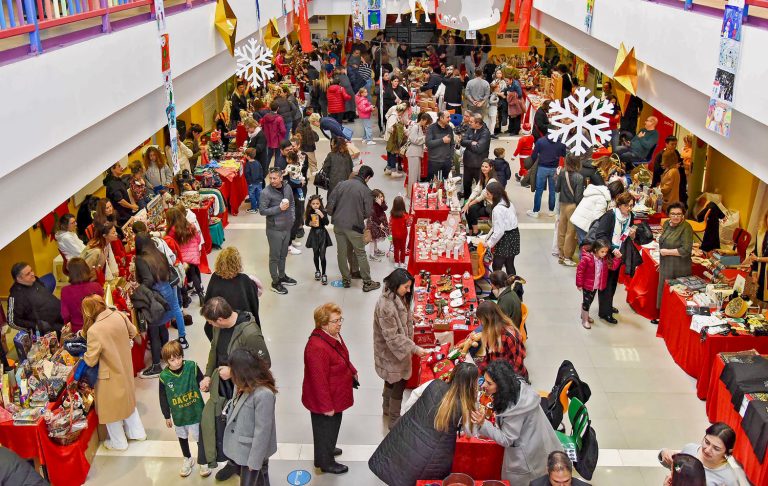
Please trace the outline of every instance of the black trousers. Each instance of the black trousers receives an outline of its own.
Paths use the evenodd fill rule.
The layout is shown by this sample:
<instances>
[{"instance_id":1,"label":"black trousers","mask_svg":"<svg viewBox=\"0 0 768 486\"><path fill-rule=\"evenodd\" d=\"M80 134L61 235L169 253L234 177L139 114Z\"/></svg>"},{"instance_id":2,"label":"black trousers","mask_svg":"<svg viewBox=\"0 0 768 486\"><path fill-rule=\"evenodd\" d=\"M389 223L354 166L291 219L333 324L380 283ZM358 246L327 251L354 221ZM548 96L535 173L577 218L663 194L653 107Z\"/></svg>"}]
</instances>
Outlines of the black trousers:
<instances>
[{"instance_id":1,"label":"black trousers","mask_svg":"<svg viewBox=\"0 0 768 486\"><path fill-rule=\"evenodd\" d=\"M521 120L522 114L514 117L509 117L508 133L515 135L519 134L521 126Z\"/></svg>"},{"instance_id":2,"label":"black trousers","mask_svg":"<svg viewBox=\"0 0 768 486\"><path fill-rule=\"evenodd\" d=\"M428 181L431 181L437 174L441 174L442 178L446 180L449 176L452 166L452 161L448 160L443 162L430 160L428 166Z\"/></svg>"},{"instance_id":3,"label":"black trousers","mask_svg":"<svg viewBox=\"0 0 768 486\"><path fill-rule=\"evenodd\" d=\"M341 113L332 113L328 115L333 118L340 123L341 123L344 121L344 117L345 113L343 112Z\"/></svg>"},{"instance_id":4,"label":"black trousers","mask_svg":"<svg viewBox=\"0 0 768 486\"><path fill-rule=\"evenodd\" d=\"M464 165L463 184L463 198L468 198L472 191L472 186L473 180L479 181L481 173L480 167L474 168L469 168Z\"/></svg>"},{"instance_id":5,"label":"black trousers","mask_svg":"<svg viewBox=\"0 0 768 486\"><path fill-rule=\"evenodd\" d=\"M294 190L295 216L294 223L291 229L291 241L297 238L300 231L300 229L303 233L303 227L305 204L305 199L299 200L296 192ZM305 198L306 196L306 186L302 190L304 193Z\"/></svg>"},{"instance_id":6,"label":"black trousers","mask_svg":"<svg viewBox=\"0 0 768 486\"><path fill-rule=\"evenodd\" d=\"M333 453L335 449L342 420L342 413L340 412L331 416L327 416L323 414L311 413L311 419L314 447L314 463L316 467L326 467L330 466L335 462Z\"/></svg>"},{"instance_id":7,"label":"black trousers","mask_svg":"<svg viewBox=\"0 0 768 486\"><path fill-rule=\"evenodd\" d=\"M260 470L252 470L245 466L240 466L240 486L269 486L270 484L268 473L268 460L265 460Z\"/></svg>"},{"instance_id":8,"label":"black trousers","mask_svg":"<svg viewBox=\"0 0 768 486\"><path fill-rule=\"evenodd\" d=\"M493 271L497 271L502 269L504 266L507 275L517 275L514 262L515 258L515 255L506 257L498 256L494 256L492 263L492 267Z\"/></svg>"},{"instance_id":9,"label":"black trousers","mask_svg":"<svg viewBox=\"0 0 768 486\"><path fill-rule=\"evenodd\" d=\"M188 264L186 271L186 276L188 283L191 283L193 287L198 294L202 294L202 286L201 273L198 265L192 264Z\"/></svg>"},{"instance_id":10,"label":"black trousers","mask_svg":"<svg viewBox=\"0 0 768 486\"><path fill-rule=\"evenodd\" d=\"M606 288L598 292L599 310L599 316L604 317L608 317L612 316L613 300L618 285L619 269L615 270L609 270Z\"/></svg>"},{"instance_id":11,"label":"black trousers","mask_svg":"<svg viewBox=\"0 0 768 486\"><path fill-rule=\"evenodd\" d=\"M483 217L489 217L491 213L487 206L481 202L473 205L468 208L466 215L467 223L470 228L477 225L480 218Z\"/></svg>"},{"instance_id":12,"label":"black trousers","mask_svg":"<svg viewBox=\"0 0 768 486\"><path fill-rule=\"evenodd\" d=\"M597 292L596 290L592 290L582 289L583 297L582 306L582 310L589 311Z\"/></svg>"},{"instance_id":13,"label":"black trousers","mask_svg":"<svg viewBox=\"0 0 768 486\"><path fill-rule=\"evenodd\" d=\"M161 360L161 347L168 342L169 338L168 328L164 324L155 326L153 325L148 326L148 333L150 341L151 354L152 358L152 364L160 364Z\"/></svg>"}]
</instances>

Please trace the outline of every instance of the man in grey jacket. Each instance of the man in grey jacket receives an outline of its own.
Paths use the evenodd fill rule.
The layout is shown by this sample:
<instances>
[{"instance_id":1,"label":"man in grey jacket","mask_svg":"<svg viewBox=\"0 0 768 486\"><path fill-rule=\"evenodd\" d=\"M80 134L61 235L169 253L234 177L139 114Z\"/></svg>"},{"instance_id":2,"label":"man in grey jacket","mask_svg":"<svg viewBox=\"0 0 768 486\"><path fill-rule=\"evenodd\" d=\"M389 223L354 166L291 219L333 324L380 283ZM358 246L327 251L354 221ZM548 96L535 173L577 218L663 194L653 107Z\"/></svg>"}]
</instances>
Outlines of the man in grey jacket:
<instances>
[{"instance_id":1,"label":"man in grey jacket","mask_svg":"<svg viewBox=\"0 0 768 486\"><path fill-rule=\"evenodd\" d=\"M450 114L446 111L442 111L438 113L438 118L437 122L429 126L426 133L425 144L429 151L429 161L428 180L432 180L436 174L440 173L443 179L447 179L451 170L454 151L454 135L453 130L450 125Z\"/></svg>"},{"instance_id":2,"label":"man in grey jacket","mask_svg":"<svg viewBox=\"0 0 768 486\"><path fill-rule=\"evenodd\" d=\"M355 267L348 262L348 253L353 251L358 264L360 276L363 280L363 292L379 289L381 283L371 280L370 269L365 249L363 234L365 227L365 221L371 213L373 205L373 196L366 183L374 176L373 169L363 164L355 176L338 184L330 194L326 209L332 218L337 246L337 258L344 288L350 288L352 275L350 267Z\"/></svg>"},{"instance_id":3,"label":"man in grey jacket","mask_svg":"<svg viewBox=\"0 0 768 486\"><path fill-rule=\"evenodd\" d=\"M475 77L467 83L464 94L467 101L467 110L476 113L481 113L483 116L483 121L489 125L488 110L490 95L490 84L484 79L482 70L478 69L475 73Z\"/></svg>"},{"instance_id":4,"label":"man in grey jacket","mask_svg":"<svg viewBox=\"0 0 768 486\"><path fill-rule=\"evenodd\" d=\"M283 285L296 285L297 281L285 275L285 263L291 241L291 230L293 226L295 217L295 204L291 188L283 182L282 171L278 168L271 168L268 174L269 185L261 192L259 212L267 219L266 232L269 248L269 269L272 280L271 290L279 294L287 294L287 290Z\"/></svg>"}]
</instances>

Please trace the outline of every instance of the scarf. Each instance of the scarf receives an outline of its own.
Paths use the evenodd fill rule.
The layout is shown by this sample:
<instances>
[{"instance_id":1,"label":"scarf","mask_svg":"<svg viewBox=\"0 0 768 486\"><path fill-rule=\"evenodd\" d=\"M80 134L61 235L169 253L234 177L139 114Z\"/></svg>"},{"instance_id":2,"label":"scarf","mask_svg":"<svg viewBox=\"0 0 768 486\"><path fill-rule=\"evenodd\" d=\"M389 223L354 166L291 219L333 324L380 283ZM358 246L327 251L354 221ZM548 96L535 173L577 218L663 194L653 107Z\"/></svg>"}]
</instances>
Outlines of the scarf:
<instances>
[{"instance_id":1,"label":"scarf","mask_svg":"<svg viewBox=\"0 0 768 486\"><path fill-rule=\"evenodd\" d=\"M629 233L630 219L629 214L625 218L617 207L614 210L615 218L615 222L611 241L612 249L619 249Z\"/></svg>"}]
</instances>

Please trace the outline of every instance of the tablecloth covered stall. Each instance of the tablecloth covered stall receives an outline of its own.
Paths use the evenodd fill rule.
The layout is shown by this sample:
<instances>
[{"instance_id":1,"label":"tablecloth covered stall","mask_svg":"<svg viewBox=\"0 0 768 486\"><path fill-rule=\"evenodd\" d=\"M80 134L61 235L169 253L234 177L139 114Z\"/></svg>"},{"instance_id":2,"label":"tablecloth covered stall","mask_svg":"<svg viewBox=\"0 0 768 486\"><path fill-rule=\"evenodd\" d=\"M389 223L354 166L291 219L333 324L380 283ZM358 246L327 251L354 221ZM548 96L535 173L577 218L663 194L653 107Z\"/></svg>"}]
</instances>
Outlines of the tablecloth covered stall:
<instances>
[{"instance_id":1,"label":"tablecloth covered stall","mask_svg":"<svg viewBox=\"0 0 768 486\"><path fill-rule=\"evenodd\" d=\"M741 464L748 479L755 485L768 485L768 451L764 452L762 456L758 457L742 425L742 416L736 411L732 402L732 395L721 380L721 375L725 367L723 355L717 355L713 362L708 383L706 410L708 418L711 422L723 422L729 425L736 433L736 440L732 455ZM748 393L744 398L751 401L754 397ZM764 430L768 430L768 423L763 423Z\"/></svg>"},{"instance_id":2,"label":"tablecloth covered stall","mask_svg":"<svg viewBox=\"0 0 768 486\"><path fill-rule=\"evenodd\" d=\"M634 275L626 281L627 302L636 313L648 319L656 319L660 316L657 307L657 290L659 282L659 273L656 261L652 257L650 248L641 247L641 251L643 263L636 268ZM623 273L624 267L621 268Z\"/></svg>"}]
</instances>

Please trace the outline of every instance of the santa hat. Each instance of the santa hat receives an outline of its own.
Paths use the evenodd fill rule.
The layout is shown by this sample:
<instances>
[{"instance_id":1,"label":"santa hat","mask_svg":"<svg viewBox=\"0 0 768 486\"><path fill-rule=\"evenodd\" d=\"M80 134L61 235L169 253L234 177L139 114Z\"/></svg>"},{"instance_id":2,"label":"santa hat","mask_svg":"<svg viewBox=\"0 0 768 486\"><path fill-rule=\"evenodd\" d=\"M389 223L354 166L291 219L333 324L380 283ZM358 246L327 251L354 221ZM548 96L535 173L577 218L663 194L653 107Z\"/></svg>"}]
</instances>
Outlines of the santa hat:
<instances>
[{"instance_id":1,"label":"santa hat","mask_svg":"<svg viewBox=\"0 0 768 486\"><path fill-rule=\"evenodd\" d=\"M531 133L531 124L527 122L522 125L522 129L521 131L522 135L530 135Z\"/></svg>"}]
</instances>

